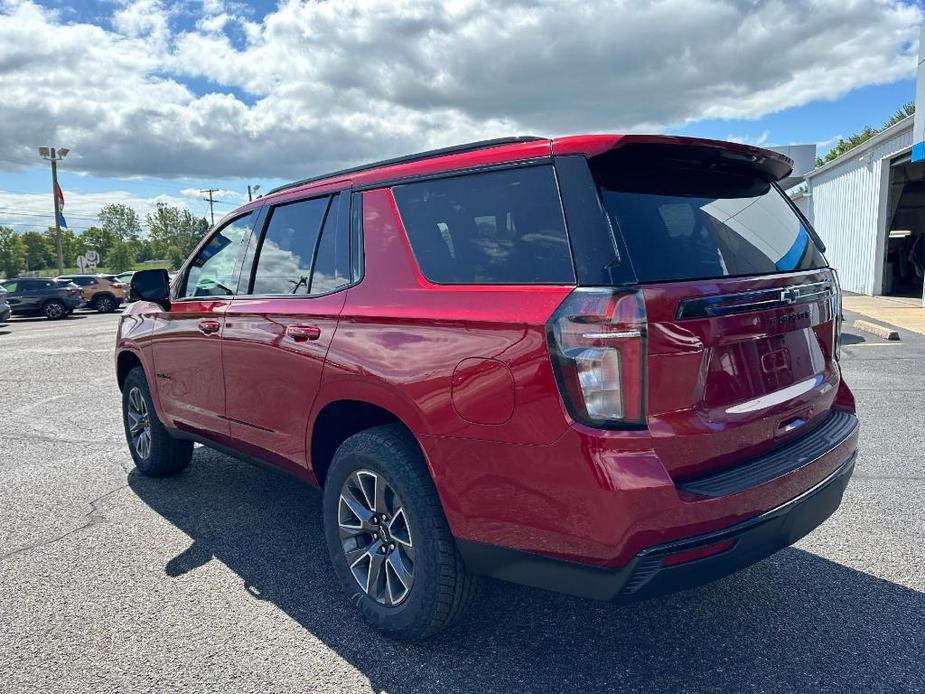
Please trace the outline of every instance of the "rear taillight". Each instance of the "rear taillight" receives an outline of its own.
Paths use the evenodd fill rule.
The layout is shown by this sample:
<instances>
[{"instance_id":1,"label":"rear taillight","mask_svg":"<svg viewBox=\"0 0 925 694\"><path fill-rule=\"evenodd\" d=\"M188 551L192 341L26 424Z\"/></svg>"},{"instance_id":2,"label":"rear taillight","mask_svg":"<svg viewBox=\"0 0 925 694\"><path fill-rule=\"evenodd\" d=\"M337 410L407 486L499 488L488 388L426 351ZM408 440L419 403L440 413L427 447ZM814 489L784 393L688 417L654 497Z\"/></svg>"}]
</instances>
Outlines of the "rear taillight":
<instances>
[{"instance_id":1,"label":"rear taillight","mask_svg":"<svg viewBox=\"0 0 925 694\"><path fill-rule=\"evenodd\" d=\"M833 295L832 299L833 317L833 345L834 355L836 360L840 360L840 340L842 329L843 318L842 311L842 294L836 269L831 269L831 273L833 278Z\"/></svg>"},{"instance_id":2,"label":"rear taillight","mask_svg":"<svg viewBox=\"0 0 925 694\"><path fill-rule=\"evenodd\" d=\"M644 386L646 334L646 316L641 292L608 288L577 288L565 299L547 323L549 350L562 396L570 415L577 421L591 426L607 428L638 428L645 425Z\"/></svg>"},{"instance_id":3,"label":"rear taillight","mask_svg":"<svg viewBox=\"0 0 925 694\"><path fill-rule=\"evenodd\" d=\"M120 282L115 282L110 285L114 288L119 289L126 289L128 285L124 283Z\"/></svg>"}]
</instances>

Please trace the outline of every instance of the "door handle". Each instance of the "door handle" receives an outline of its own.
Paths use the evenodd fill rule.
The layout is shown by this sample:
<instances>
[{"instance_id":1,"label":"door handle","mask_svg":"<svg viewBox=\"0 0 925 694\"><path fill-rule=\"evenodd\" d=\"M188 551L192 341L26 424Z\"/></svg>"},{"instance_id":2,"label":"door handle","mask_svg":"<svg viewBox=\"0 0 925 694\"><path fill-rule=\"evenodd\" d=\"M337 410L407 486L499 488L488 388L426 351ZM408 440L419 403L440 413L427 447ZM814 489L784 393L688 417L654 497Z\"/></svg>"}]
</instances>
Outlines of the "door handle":
<instances>
[{"instance_id":1,"label":"door handle","mask_svg":"<svg viewBox=\"0 0 925 694\"><path fill-rule=\"evenodd\" d=\"M317 326L303 325L289 325L286 329L286 334L297 342L302 342L310 340L317 340L321 335L321 330Z\"/></svg>"},{"instance_id":2,"label":"door handle","mask_svg":"<svg viewBox=\"0 0 925 694\"><path fill-rule=\"evenodd\" d=\"M217 333L221 328L221 324L219 320L206 319L200 321L198 325L200 331L207 334Z\"/></svg>"}]
</instances>

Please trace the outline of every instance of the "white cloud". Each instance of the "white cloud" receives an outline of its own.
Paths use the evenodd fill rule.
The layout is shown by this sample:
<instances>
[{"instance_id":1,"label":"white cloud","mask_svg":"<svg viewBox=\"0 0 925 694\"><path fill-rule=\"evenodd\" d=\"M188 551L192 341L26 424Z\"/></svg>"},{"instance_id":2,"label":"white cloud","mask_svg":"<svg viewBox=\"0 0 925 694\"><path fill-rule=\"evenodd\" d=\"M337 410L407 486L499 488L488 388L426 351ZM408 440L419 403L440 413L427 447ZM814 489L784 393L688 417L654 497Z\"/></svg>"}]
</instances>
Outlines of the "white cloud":
<instances>
[{"instance_id":1,"label":"white cloud","mask_svg":"<svg viewBox=\"0 0 925 694\"><path fill-rule=\"evenodd\" d=\"M181 6L143 0L117 5L110 28L63 21L59 15L28 2L0 4L0 169L34 165L36 144L55 143L73 148L68 167L100 175L300 177L353 162L468 140L513 133L557 134L594 131L659 130L704 118L752 118L819 99L835 99L857 87L909 77L915 69L920 7L895 0L810 0L743 3L732 0L686 1L533 0L441 3L436 0L285 2L260 21L253 21L246 6L214 0ZM178 31L171 17L193 12L197 31ZM211 91L199 96L183 83L193 77Z\"/></svg>"},{"instance_id":2,"label":"white cloud","mask_svg":"<svg viewBox=\"0 0 925 694\"><path fill-rule=\"evenodd\" d=\"M159 201L173 206L190 208L189 200L184 196L175 196L164 194L153 197L148 197L125 191L113 191L93 193L80 193L67 190L65 194L66 203L64 214L70 228L78 233L90 226L98 223L97 215L102 207L111 203L122 203L134 208L143 223L146 216ZM19 231L41 231L54 224L52 205L50 194L35 194L13 193L0 190L0 226L8 226Z\"/></svg>"},{"instance_id":3,"label":"white cloud","mask_svg":"<svg viewBox=\"0 0 925 694\"><path fill-rule=\"evenodd\" d=\"M758 146L774 146L769 142L770 138L770 132L767 130L763 130L758 136L734 135L727 135L726 140L733 142Z\"/></svg>"},{"instance_id":4,"label":"white cloud","mask_svg":"<svg viewBox=\"0 0 925 694\"><path fill-rule=\"evenodd\" d=\"M212 191L213 200L229 202L236 204L240 204L246 201L246 196L238 191L221 189ZM198 200L207 199L207 193L200 189L194 188L184 188L179 191L181 195L187 198Z\"/></svg>"}]
</instances>

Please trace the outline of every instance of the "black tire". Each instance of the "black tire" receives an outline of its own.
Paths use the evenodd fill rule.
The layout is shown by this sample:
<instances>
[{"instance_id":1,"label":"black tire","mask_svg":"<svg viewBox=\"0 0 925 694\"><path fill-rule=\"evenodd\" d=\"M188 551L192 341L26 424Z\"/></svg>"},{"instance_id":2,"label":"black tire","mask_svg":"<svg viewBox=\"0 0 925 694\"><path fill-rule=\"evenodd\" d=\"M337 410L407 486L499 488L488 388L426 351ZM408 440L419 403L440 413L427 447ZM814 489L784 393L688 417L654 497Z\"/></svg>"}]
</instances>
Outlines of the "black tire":
<instances>
[{"instance_id":1,"label":"black tire","mask_svg":"<svg viewBox=\"0 0 925 694\"><path fill-rule=\"evenodd\" d=\"M67 314L67 310L63 302L53 299L45 302L42 307L42 312L45 317L50 320L58 320L65 317Z\"/></svg>"},{"instance_id":2,"label":"black tire","mask_svg":"<svg viewBox=\"0 0 925 694\"><path fill-rule=\"evenodd\" d=\"M105 294L95 296L93 303L93 308L99 313L110 313L116 310L118 303L113 296Z\"/></svg>"},{"instance_id":3,"label":"black tire","mask_svg":"<svg viewBox=\"0 0 925 694\"><path fill-rule=\"evenodd\" d=\"M138 366L130 371L123 384L122 399L123 420L126 439L135 465L142 474L152 477L161 477L179 473L189 465L192 455L193 445L191 441L174 438L162 424L156 414L143 368ZM148 441L147 446L139 445L133 426L138 421L133 418L132 412L138 409L132 401L138 397L142 398L144 409L144 420L147 425Z\"/></svg>"},{"instance_id":4,"label":"black tire","mask_svg":"<svg viewBox=\"0 0 925 694\"><path fill-rule=\"evenodd\" d=\"M331 561L340 583L367 621L384 635L397 640L412 641L428 637L452 625L460 619L478 596L481 581L468 572L459 554L425 463L417 445L410 433L399 424L372 428L358 433L343 442L336 452L326 477L323 495L323 515L325 536ZM357 473L374 473L385 480L400 500L406 515L408 537L414 543L413 581L401 601L389 606L382 604L362 590L349 565L340 532L341 496L344 486ZM370 573L367 569L367 587Z\"/></svg>"}]
</instances>

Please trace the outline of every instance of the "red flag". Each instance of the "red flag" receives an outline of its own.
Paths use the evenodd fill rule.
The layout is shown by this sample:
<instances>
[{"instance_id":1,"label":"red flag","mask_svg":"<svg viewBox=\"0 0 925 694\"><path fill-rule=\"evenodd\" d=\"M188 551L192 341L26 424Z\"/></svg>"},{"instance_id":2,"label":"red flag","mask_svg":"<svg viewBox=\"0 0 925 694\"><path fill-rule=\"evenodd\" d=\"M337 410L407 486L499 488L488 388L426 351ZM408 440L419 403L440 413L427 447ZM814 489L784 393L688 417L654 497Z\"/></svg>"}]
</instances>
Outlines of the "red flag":
<instances>
[{"instance_id":1,"label":"red flag","mask_svg":"<svg viewBox=\"0 0 925 694\"><path fill-rule=\"evenodd\" d=\"M67 223L63 214L64 204L64 197L60 185L56 183L56 193L58 201L59 210L58 221L59 226L66 228L68 228Z\"/></svg>"}]
</instances>

